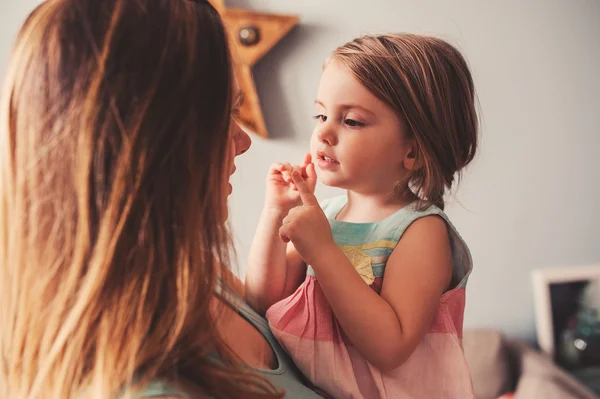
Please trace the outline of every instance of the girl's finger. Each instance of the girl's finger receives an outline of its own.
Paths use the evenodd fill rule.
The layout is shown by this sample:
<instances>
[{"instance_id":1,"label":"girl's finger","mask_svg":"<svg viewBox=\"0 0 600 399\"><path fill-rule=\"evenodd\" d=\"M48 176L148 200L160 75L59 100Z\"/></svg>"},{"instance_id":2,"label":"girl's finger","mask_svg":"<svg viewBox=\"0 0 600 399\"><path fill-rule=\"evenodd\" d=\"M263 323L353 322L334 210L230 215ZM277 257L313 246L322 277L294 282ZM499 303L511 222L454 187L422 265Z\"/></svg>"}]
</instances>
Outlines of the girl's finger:
<instances>
[{"instance_id":1,"label":"girl's finger","mask_svg":"<svg viewBox=\"0 0 600 399\"><path fill-rule=\"evenodd\" d=\"M303 160L303 166L305 167L309 164L311 163L312 158L310 153L306 153Z\"/></svg>"}]
</instances>

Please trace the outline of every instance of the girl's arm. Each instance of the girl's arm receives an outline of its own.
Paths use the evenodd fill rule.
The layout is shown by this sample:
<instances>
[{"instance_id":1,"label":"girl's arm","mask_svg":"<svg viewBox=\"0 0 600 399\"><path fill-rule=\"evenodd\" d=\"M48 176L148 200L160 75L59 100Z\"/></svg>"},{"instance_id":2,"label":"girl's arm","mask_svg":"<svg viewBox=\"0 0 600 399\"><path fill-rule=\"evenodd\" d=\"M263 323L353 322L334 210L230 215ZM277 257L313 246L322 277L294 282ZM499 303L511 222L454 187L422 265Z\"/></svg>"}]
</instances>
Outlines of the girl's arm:
<instances>
[{"instance_id":1,"label":"girl's arm","mask_svg":"<svg viewBox=\"0 0 600 399\"><path fill-rule=\"evenodd\" d=\"M311 265L335 315L348 337L366 360L383 371L397 368L411 355L427 331L438 308L441 297L450 284L452 273L451 247L445 221L437 216L427 216L413 222L405 232L387 262L381 295L377 295L361 278L345 255L335 244L328 221L310 187L300 173L292 172L292 178L300 193L302 205L291 210L284 220L279 232L281 237L292 242L304 260Z\"/></svg>"},{"instance_id":2,"label":"girl's arm","mask_svg":"<svg viewBox=\"0 0 600 399\"><path fill-rule=\"evenodd\" d=\"M336 247L320 251L321 255L315 258L311 265L337 319L350 340L368 362L383 371L393 370L403 364L416 348L429 327L438 308L441 297L450 284L452 276L452 265L451 250L446 223L440 216L428 216L417 220L406 230L387 262L381 295L377 295L370 287L366 285L344 254Z\"/></svg>"},{"instance_id":3,"label":"girl's arm","mask_svg":"<svg viewBox=\"0 0 600 399\"><path fill-rule=\"evenodd\" d=\"M258 313L264 314L269 307L280 300L292 294L301 283L303 277L306 273L306 265L291 243L285 244L279 236L279 229L285 216L287 215L287 211L270 208L265 208L262 213L250 252L245 281L245 295L248 302Z\"/></svg>"},{"instance_id":4,"label":"girl's arm","mask_svg":"<svg viewBox=\"0 0 600 399\"><path fill-rule=\"evenodd\" d=\"M283 164L279 163L272 165L267 177L267 186L265 204L250 251L246 274L245 289L246 293L245 297L249 304L260 314L264 314L271 305L292 294L301 283L306 271L306 266L292 244L287 245L279 238L279 230L282 224L282 220L286 217L291 209L301 204L300 194L291 177L291 173L295 171L305 178L305 190L314 191L317 178L310 154L306 154L302 166L293 166L289 163Z\"/></svg>"}]
</instances>

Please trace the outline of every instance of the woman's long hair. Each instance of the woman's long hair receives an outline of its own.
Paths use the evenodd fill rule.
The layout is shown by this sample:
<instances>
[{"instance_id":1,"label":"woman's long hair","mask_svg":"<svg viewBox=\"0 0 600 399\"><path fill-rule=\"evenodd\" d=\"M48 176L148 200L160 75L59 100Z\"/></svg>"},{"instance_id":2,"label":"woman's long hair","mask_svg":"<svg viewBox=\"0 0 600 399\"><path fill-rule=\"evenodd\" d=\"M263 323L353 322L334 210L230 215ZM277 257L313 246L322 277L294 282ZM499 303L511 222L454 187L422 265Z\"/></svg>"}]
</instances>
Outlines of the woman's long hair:
<instances>
[{"instance_id":1,"label":"woman's long hair","mask_svg":"<svg viewBox=\"0 0 600 399\"><path fill-rule=\"evenodd\" d=\"M228 149L232 83L230 55L220 16L207 1L167 0L47 0L31 13L19 34L9 66L0 113L0 398L114 398L158 377L173 381L192 381L210 397L279 397L269 383L238 365L233 356L225 356L222 363L213 361L210 352L231 353L219 339L209 307L220 265L227 264L230 241L224 222L226 218L224 180L229 169Z\"/></svg>"}]
</instances>

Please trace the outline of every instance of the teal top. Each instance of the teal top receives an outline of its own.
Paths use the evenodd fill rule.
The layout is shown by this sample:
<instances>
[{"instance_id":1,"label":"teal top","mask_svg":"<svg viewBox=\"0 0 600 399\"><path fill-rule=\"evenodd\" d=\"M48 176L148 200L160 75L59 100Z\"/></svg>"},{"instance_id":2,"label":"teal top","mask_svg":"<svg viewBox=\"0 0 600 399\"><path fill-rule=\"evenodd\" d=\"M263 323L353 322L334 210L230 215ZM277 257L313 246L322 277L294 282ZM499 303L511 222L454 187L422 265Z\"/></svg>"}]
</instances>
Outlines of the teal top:
<instances>
[{"instance_id":1,"label":"teal top","mask_svg":"<svg viewBox=\"0 0 600 399\"><path fill-rule=\"evenodd\" d=\"M416 220L428 216L439 216L445 221L449 228L449 237L452 250L453 270L452 287L465 287L471 270L472 262L470 252L454 226L446 215L439 207L431 206L422 211L415 209L417 204L413 203L398 210L381 221L364 223L352 223L335 219L347 203L347 195L342 195L324 201L320 204L329 221L335 243L345 253L364 280L371 285L375 279L383 278L387 261L406 229ZM309 265L307 273L312 276L316 276L314 270Z\"/></svg>"},{"instance_id":2,"label":"teal top","mask_svg":"<svg viewBox=\"0 0 600 399\"><path fill-rule=\"evenodd\" d=\"M265 377L276 387L285 390L285 398L298 398L313 399L322 397L307 387L308 382L302 375L296 367L293 362L280 346L269 329L267 320L254 311L249 305L238 296L228 290L227 298L237 309L239 314L255 327L265 338L270 345L278 363L278 367L274 370L254 369ZM168 396L194 399L191 394L179 390L177 386L162 380L156 380L151 382L145 390L135 397L139 399Z\"/></svg>"}]
</instances>

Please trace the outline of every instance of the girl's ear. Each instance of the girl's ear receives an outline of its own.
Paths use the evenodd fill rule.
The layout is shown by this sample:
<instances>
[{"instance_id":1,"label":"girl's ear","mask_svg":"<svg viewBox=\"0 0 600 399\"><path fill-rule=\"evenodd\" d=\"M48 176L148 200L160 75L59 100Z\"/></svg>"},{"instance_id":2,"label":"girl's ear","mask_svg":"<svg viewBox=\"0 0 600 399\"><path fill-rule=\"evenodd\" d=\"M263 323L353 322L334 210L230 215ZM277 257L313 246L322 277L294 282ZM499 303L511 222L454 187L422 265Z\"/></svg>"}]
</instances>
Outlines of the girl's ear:
<instances>
[{"instance_id":1,"label":"girl's ear","mask_svg":"<svg viewBox=\"0 0 600 399\"><path fill-rule=\"evenodd\" d=\"M403 165L405 169L410 171L414 169L415 164L416 154L416 147L414 141L415 140L411 140L409 145L406 150L403 159Z\"/></svg>"}]
</instances>

